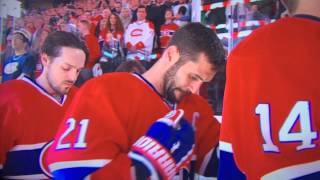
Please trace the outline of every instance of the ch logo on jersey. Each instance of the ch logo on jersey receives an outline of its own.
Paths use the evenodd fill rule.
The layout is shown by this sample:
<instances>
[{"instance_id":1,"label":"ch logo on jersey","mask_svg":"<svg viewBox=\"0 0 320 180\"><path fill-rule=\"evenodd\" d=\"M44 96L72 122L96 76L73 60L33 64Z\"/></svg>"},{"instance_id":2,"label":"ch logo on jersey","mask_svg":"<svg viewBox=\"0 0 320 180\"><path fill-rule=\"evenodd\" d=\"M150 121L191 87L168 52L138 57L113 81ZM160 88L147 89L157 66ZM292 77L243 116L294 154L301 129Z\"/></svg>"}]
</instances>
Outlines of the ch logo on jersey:
<instances>
[{"instance_id":1,"label":"ch logo on jersey","mask_svg":"<svg viewBox=\"0 0 320 180\"><path fill-rule=\"evenodd\" d=\"M7 74L12 74L18 70L18 67L19 63L17 62L13 62L11 63L7 63L9 64L5 65L4 69L4 73Z\"/></svg>"},{"instance_id":2,"label":"ch logo on jersey","mask_svg":"<svg viewBox=\"0 0 320 180\"><path fill-rule=\"evenodd\" d=\"M143 30L141 29L133 29L130 34L132 37L138 36L142 36L142 34Z\"/></svg>"}]
</instances>

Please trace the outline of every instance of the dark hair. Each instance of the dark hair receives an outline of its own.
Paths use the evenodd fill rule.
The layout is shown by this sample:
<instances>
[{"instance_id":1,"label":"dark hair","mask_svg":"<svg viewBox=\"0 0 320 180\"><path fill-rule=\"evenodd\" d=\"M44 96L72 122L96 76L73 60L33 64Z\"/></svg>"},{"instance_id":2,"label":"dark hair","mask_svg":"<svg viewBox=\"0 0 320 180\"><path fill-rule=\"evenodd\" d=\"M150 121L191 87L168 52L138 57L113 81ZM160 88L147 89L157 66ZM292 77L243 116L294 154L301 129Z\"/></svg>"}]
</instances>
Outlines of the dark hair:
<instances>
[{"instance_id":1,"label":"dark hair","mask_svg":"<svg viewBox=\"0 0 320 180\"><path fill-rule=\"evenodd\" d=\"M184 15L186 14L187 8L185 6L181 6L178 10L178 13Z\"/></svg>"},{"instance_id":2,"label":"dark hair","mask_svg":"<svg viewBox=\"0 0 320 180\"><path fill-rule=\"evenodd\" d=\"M203 53L207 57L210 64L212 64L214 69L219 70L223 66L225 59L225 52L221 43L214 31L200 23L190 23L177 30L171 39L169 46L173 45L178 47L183 60L184 59L193 61L197 61L199 55Z\"/></svg>"},{"instance_id":3,"label":"dark hair","mask_svg":"<svg viewBox=\"0 0 320 180\"><path fill-rule=\"evenodd\" d=\"M57 57L61 55L61 48L63 47L67 47L74 48L82 50L85 54L85 62L87 63L89 57L89 53L87 48L84 42L79 39L78 37L73 34L69 32L61 31L56 31L49 34L42 45L41 52L46 54L51 57Z\"/></svg>"},{"instance_id":4,"label":"dark hair","mask_svg":"<svg viewBox=\"0 0 320 180\"><path fill-rule=\"evenodd\" d=\"M138 61L126 61L122 62L116 69L115 72L133 72L141 74L145 72L146 70L144 66Z\"/></svg>"},{"instance_id":5,"label":"dark hair","mask_svg":"<svg viewBox=\"0 0 320 180\"><path fill-rule=\"evenodd\" d=\"M109 31L107 32L111 32L111 21L110 23L111 16L115 16L116 20L115 28L117 29L113 30L118 33L120 32L122 33L124 32L124 28L122 22L120 18L117 14L113 13L111 13L107 20L106 25L105 23L105 28Z\"/></svg>"}]
</instances>

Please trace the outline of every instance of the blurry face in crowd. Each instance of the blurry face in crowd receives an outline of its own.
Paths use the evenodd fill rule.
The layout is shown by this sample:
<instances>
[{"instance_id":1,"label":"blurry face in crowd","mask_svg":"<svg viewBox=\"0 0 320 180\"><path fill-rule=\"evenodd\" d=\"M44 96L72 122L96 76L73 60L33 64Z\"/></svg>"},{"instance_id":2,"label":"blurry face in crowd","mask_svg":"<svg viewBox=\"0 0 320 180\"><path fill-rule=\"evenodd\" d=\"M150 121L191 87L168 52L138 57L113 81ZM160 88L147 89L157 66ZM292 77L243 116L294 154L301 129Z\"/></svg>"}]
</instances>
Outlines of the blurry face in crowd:
<instances>
[{"instance_id":1,"label":"blurry face in crowd","mask_svg":"<svg viewBox=\"0 0 320 180\"><path fill-rule=\"evenodd\" d=\"M13 49L18 50L22 50L26 48L27 43L25 41L24 43L23 37L24 36L19 33L14 33L12 41L12 45Z\"/></svg>"},{"instance_id":2,"label":"blurry face in crowd","mask_svg":"<svg viewBox=\"0 0 320 180\"><path fill-rule=\"evenodd\" d=\"M118 3L115 3L115 8L118 13L120 13L122 8L122 4L120 2L116 2Z\"/></svg>"},{"instance_id":3,"label":"blurry face in crowd","mask_svg":"<svg viewBox=\"0 0 320 180\"><path fill-rule=\"evenodd\" d=\"M76 28L77 26L77 28L81 35L85 35L85 34L87 30L87 28L83 23L79 22L78 21Z\"/></svg>"},{"instance_id":4,"label":"blurry face in crowd","mask_svg":"<svg viewBox=\"0 0 320 180\"><path fill-rule=\"evenodd\" d=\"M149 5L150 4L150 0L141 0L141 4L144 5Z\"/></svg>"},{"instance_id":5,"label":"blurry face in crowd","mask_svg":"<svg viewBox=\"0 0 320 180\"><path fill-rule=\"evenodd\" d=\"M42 57L46 60L43 60L44 70L46 74L46 78L50 88L48 92L54 95L64 95L68 92L75 82L79 74L80 70L84 67L85 63L85 54L82 50L74 48L66 47L61 47L61 56L53 58L45 55Z\"/></svg>"},{"instance_id":6,"label":"blurry face in crowd","mask_svg":"<svg viewBox=\"0 0 320 180\"><path fill-rule=\"evenodd\" d=\"M110 17L110 23L111 25L115 25L117 21L117 20L116 16L112 14Z\"/></svg>"},{"instance_id":7,"label":"blurry face in crowd","mask_svg":"<svg viewBox=\"0 0 320 180\"><path fill-rule=\"evenodd\" d=\"M171 11L166 11L165 14L165 19L167 20L171 20L169 21L173 20L174 16L173 17L173 12Z\"/></svg>"},{"instance_id":8,"label":"blurry face in crowd","mask_svg":"<svg viewBox=\"0 0 320 180\"><path fill-rule=\"evenodd\" d=\"M186 60L183 64L181 57L166 73L164 79L164 96L171 102L179 102L187 95L193 93L198 93L199 89L203 82L208 82L213 78L215 73L212 69L212 65L208 61L207 57L202 54L198 57L198 62L194 62L190 60Z\"/></svg>"},{"instance_id":9,"label":"blurry face in crowd","mask_svg":"<svg viewBox=\"0 0 320 180\"><path fill-rule=\"evenodd\" d=\"M106 17L105 19L104 17L100 22L100 30L103 30L105 28L107 21Z\"/></svg>"},{"instance_id":10,"label":"blurry face in crowd","mask_svg":"<svg viewBox=\"0 0 320 180\"><path fill-rule=\"evenodd\" d=\"M31 33L35 32L36 29L35 28L34 24L32 22L28 22L26 25L26 29Z\"/></svg>"},{"instance_id":11,"label":"blurry face in crowd","mask_svg":"<svg viewBox=\"0 0 320 180\"><path fill-rule=\"evenodd\" d=\"M109 17L111 13L110 9L108 8L104 9L102 12L102 16L105 17Z\"/></svg>"},{"instance_id":12,"label":"blurry face in crowd","mask_svg":"<svg viewBox=\"0 0 320 180\"><path fill-rule=\"evenodd\" d=\"M130 15L131 12L130 9L126 8L122 8L121 12L121 16L124 17L130 17L131 13Z\"/></svg>"},{"instance_id":13,"label":"blurry face in crowd","mask_svg":"<svg viewBox=\"0 0 320 180\"><path fill-rule=\"evenodd\" d=\"M139 21L147 19L146 18L146 9L144 8L139 8L137 11L137 20Z\"/></svg>"}]
</instances>

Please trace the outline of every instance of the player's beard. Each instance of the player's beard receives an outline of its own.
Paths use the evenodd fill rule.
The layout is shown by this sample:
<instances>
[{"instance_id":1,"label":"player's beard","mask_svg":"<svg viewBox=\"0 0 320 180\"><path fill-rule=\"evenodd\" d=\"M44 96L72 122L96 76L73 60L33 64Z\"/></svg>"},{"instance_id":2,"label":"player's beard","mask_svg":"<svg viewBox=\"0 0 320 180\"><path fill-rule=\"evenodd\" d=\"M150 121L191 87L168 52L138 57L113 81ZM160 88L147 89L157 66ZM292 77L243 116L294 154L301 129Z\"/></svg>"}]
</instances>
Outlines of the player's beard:
<instances>
[{"instance_id":1,"label":"player's beard","mask_svg":"<svg viewBox=\"0 0 320 180\"><path fill-rule=\"evenodd\" d=\"M175 64L170 68L168 70L165 74L164 78L163 95L166 99L172 103L179 103L183 98L185 96L189 94L190 94L190 92L182 89L183 88L177 87L176 80L177 77L176 76L177 71L179 70L181 66L185 64L186 62L179 59L176 64ZM178 97L177 93L181 93L180 94Z\"/></svg>"},{"instance_id":2,"label":"player's beard","mask_svg":"<svg viewBox=\"0 0 320 180\"><path fill-rule=\"evenodd\" d=\"M67 94L72 86L71 84L75 83L74 82L68 81L64 81L60 84L70 84L70 87L67 87L65 88L61 86L63 85L59 86L59 84L55 83L55 82L48 73L47 77L48 83L50 87L54 92L57 95L61 96Z\"/></svg>"}]
</instances>

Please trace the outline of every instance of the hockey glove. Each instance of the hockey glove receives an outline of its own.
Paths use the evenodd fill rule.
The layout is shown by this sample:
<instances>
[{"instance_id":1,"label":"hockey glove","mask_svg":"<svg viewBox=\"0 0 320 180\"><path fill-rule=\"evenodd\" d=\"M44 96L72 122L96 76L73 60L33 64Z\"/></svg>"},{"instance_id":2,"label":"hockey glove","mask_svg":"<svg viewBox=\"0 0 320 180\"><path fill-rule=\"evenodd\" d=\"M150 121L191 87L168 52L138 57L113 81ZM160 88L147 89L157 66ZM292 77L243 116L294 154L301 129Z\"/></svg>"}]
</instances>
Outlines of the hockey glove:
<instances>
[{"instance_id":1,"label":"hockey glove","mask_svg":"<svg viewBox=\"0 0 320 180\"><path fill-rule=\"evenodd\" d=\"M182 110L174 110L169 112L166 116L157 120L149 129L146 135L140 138L134 143L132 147L132 151L129 153L129 157L133 159L133 163L135 163L139 166L143 165L147 167L150 172L150 176L153 176L155 169L161 175L162 179L169 179L173 177L183 166L187 166L190 161L193 152L194 142L194 132L191 126L183 117L184 111Z\"/></svg>"}]
</instances>

